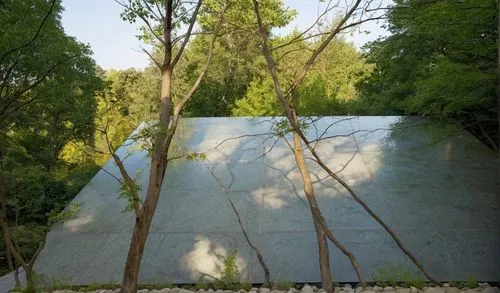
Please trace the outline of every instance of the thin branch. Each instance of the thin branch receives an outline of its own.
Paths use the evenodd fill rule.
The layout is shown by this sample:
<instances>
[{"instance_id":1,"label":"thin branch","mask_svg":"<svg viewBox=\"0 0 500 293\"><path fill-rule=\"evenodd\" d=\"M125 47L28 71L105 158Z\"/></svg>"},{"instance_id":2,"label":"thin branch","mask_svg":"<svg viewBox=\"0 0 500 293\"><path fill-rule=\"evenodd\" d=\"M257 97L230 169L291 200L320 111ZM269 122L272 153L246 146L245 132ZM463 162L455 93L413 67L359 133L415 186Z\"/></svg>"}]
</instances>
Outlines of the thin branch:
<instances>
[{"instance_id":1,"label":"thin branch","mask_svg":"<svg viewBox=\"0 0 500 293\"><path fill-rule=\"evenodd\" d=\"M202 0L198 0L195 10L192 15L186 34L186 36L183 41L176 55L172 61L170 65L171 68L174 68L181 56L190 38L191 33L195 23L200 8L202 4Z\"/></svg>"},{"instance_id":2,"label":"thin branch","mask_svg":"<svg viewBox=\"0 0 500 293\"><path fill-rule=\"evenodd\" d=\"M326 39L324 40L310 57L303 67L301 71L288 91L287 90L288 95L295 91L302 82L305 76L313 64L314 61L319 55L327 46L330 42L341 30L343 26L356 10L362 0L356 0L354 4L347 12L341 20L337 25L330 33Z\"/></svg>"},{"instance_id":3,"label":"thin branch","mask_svg":"<svg viewBox=\"0 0 500 293\"><path fill-rule=\"evenodd\" d=\"M55 64L51 67L40 77L33 83L29 86L23 89L18 90L17 92L12 95L12 99L4 106L0 112L0 122L6 119L6 117L13 113L17 112L21 108L31 103L40 96L36 96L29 100L25 102L20 104L11 111L7 112L9 106L21 97L25 93L34 88L43 82L47 76L55 70L59 66L65 63L78 56L79 55L73 55Z\"/></svg>"},{"instance_id":4,"label":"thin branch","mask_svg":"<svg viewBox=\"0 0 500 293\"><path fill-rule=\"evenodd\" d=\"M192 96L198 88L203 78L208 70L212 58L214 45L216 40L226 12L229 6L226 1L223 8L217 25L216 32L213 37L210 44L207 60L202 71L189 91L184 96L182 100L175 106L174 115L174 119L178 119L180 112L183 108L185 104ZM193 13L197 14L202 0L199 0L199 3L195 12ZM174 66L178 55L180 58L181 49L172 63ZM187 36L185 40L189 39ZM190 31L188 28L188 34ZM185 43L182 45L185 46Z\"/></svg>"},{"instance_id":5,"label":"thin branch","mask_svg":"<svg viewBox=\"0 0 500 293\"><path fill-rule=\"evenodd\" d=\"M122 161L118 155L116 155L115 151L110 141L108 135L107 130L104 134L106 143L111 154L119 170L127 185L131 192L134 207L136 218L140 217L141 211L141 206L137 186L134 181L130 176L127 171ZM106 125L106 131L108 126Z\"/></svg>"},{"instance_id":6,"label":"thin branch","mask_svg":"<svg viewBox=\"0 0 500 293\"><path fill-rule=\"evenodd\" d=\"M341 122L349 121L354 119L357 117L351 117L347 118L339 119L339 120L332 123L327 127L324 130L321 135L317 136L316 137L314 148L318 145L317 144L321 138L323 138L331 127L336 125ZM313 142L312 140L311 142Z\"/></svg>"},{"instance_id":7,"label":"thin branch","mask_svg":"<svg viewBox=\"0 0 500 293\"><path fill-rule=\"evenodd\" d=\"M193 32L190 34L191 36L200 35L205 35L214 34L214 32L205 31L201 31L199 32ZM176 43L187 36L187 32L176 37L172 40L172 44L174 44Z\"/></svg>"},{"instance_id":8,"label":"thin branch","mask_svg":"<svg viewBox=\"0 0 500 293\"><path fill-rule=\"evenodd\" d=\"M161 14L156 14L156 13L149 4L147 0L142 0L142 2L146 8L151 14L154 18L161 22L162 18Z\"/></svg>"},{"instance_id":9,"label":"thin branch","mask_svg":"<svg viewBox=\"0 0 500 293\"><path fill-rule=\"evenodd\" d=\"M276 145L279 140L279 137L275 139L275 140L269 149L264 152L264 153L249 161L249 163L252 163L268 155L273 149Z\"/></svg>"},{"instance_id":10,"label":"thin branch","mask_svg":"<svg viewBox=\"0 0 500 293\"><path fill-rule=\"evenodd\" d=\"M312 143L316 143L325 140L342 137L350 137L356 134L361 133L365 133L362 135L367 135L376 132L381 131L400 130L413 128L417 127L421 127L425 124L416 124L418 125L404 126L406 127L388 128L382 128L384 127L376 128L371 130L361 129L356 130L349 133L342 134L338 134L327 136L323 136L313 140L310 140L307 142Z\"/></svg>"},{"instance_id":11,"label":"thin branch","mask_svg":"<svg viewBox=\"0 0 500 293\"><path fill-rule=\"evenodd\" d=\"M45 242L41 242L28 264L29 267L32 268L38 257L43 248L44 248Z\"/></svg>"},{"instance_id":12,"label":"thin branch","mask_svg":"<svg viewBox=\"0 0 500 293\"><path fill-rule=\"evenodd\" d=\"M153 57L149 51L142 47L141 48L141 49L144 53L148 55L148 56L160 70L162 69L162 65Z\"/></svg>"},{"instance_id":13,"label":"thin branch","mask_svg":"<svg viewBox=\"0 0 500 293\"><path fill-rule=\"evenodd\" d=\"M5 88L6 90L8 83L9 78L10 80L10 75L12 74L13 70L17 65L19 61L20 60L16 60L6 71L5 75L2 78L2 82L0 86L0 99L3 95L2 94L4 90Z\"/></svg>"},{"instance_id":14,"label":"thin branch","mask_svg":"<svg viewBox=\"0 0 500 293\"><path fill-rule=\"evenodd\" d=\"M343 254L347 256L351 264L357 275L359 281L363 287L365 287L365 283L356 260L352 252L348 249L336 238L324 219L317 203L310 175L310 171L304 158L304 154L300 135L295 130L293 133L293 152L297 166L301 175L304 186L304 192L309 203L313 218L314 224L316 228L317 237L321 237L320 232L326 233L328 238ZM323 266L322 258L328 258L328 248L325 248L324 254L320 259L320 266ZM323 284L327 280L322 276ZM328 273L327 278L330 273L330 268L328 267ZM321 245L320 247L320 256L321 254ZM320 227L316 227L319 223Z\"/></svg>"},{"instance_id":15,"label":"thin branch","mask_svg":"<svg viewBox=\"0 0 500 293\"><path fill-rule=\"evenodd\" d=\"M102 170L107 174L113 178L118 182L121 184L123 184L122 180L120 179L116 176L104 168L100 169Z\"/></svg>"},{"instance_id":16,"label":"thin branch","mask_svg":"<svg viewBox=\"0 0 500 293\"><path fill-rule=\"evenodd\" d=\"M39 36L44 25L52 13L54 8L57 1L58 0L52 0L49 10L38 27L38 28L34 36L26 43L20 46L14 48L4 53L0 59L0 64L2 64L7 56L11 54L16 51L21 50L30 46Z\"/></svg>"},{"instance_id":17,"label":"thin branch","mask_svg":"<svg viewBox=\"0 0 500 293\"><path fill-rule=\"evenodd\" d=\"M228 200L237 218L238 223L243 234L248 244L256 254L259 262L264 272L264 287L267 287L270 283L270 275L269 270L265 262L262 254L260 250L253 244L248 235L245 229L243 224L239 213L235 205L230 196L230 187L226 187L219 179L211 168L207 168L221 190L225 193ZM231 185L234 181L234 175L232 171L228 168L231 175L232 180L231 181Z\"/></svg>"},{"instance_id":18,"label":"thin branch","mask_svg":"<svg viewBox=\"0 0 500 293\"><path fill-rule=\"evenodd\" d=\"M148 28L150 32L155 38L157 40L161 43L159 44L165 44L165 41L158 35L157 34L154 28L151 24L149 20L141 13L140 13L135 10L130 6L125 4L121 1L117 0L114 0L115 2L124 8L130 10L137 16L141 19ZM161 19L156 19L159 21L161 21Z\"/></svg>"},{"instance_id":19,"label":"thin branch","mask_svg":"<svg viewBox=\"0 0 500 293\"><path fill-rule=\"evenodd\" d=\"M368 207L364 201L359 198L355 192L351 189L349 185L340 178L324 164L316 152L313 146L308 140L300 127L296 111L295 110L296 97L295 93L297 88L301 83L317 57L326 47L329 43L338 33L360 4L361 0L356 0L355 4L348 10L346 14L336 27L332 30L330 34L321 44L312 55L303 67L301 72L296 78L294 83L288 90L286 96L282 91L279 81L277 78L276 66L270 52L267 44L268 38L267 34L263 26L260 14L258 0L253 0L254 11L256 15L260 33L262 38L262 49L270 72L274 82L275 91L284 108L288 120L294 131L305 144L320 166L334 179L340 183L351 195L375 220L377 220L391 236L400 248L424 274L431 281L438 284L437 280L431 277L413 255L403 245L400 240L388 226ZM289 95L292 95L292 103L286 100ZM349 259L352 260L350 256L348 255ZM323 219L321 222L324 223Z\"/></svg>"}]
</instances>

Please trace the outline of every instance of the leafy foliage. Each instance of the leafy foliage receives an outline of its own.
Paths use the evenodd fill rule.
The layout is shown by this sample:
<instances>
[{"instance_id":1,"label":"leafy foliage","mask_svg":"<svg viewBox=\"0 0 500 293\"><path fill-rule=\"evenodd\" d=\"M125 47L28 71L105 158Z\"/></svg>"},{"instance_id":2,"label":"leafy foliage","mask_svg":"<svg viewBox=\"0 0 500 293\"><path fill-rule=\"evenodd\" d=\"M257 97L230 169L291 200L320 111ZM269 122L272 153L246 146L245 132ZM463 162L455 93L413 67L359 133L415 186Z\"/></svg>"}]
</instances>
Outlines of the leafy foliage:
<instances>
[{"instance_id":1,"label":"leafy foliage","mask_svg":"<svg viewBox=\"0 0 500 293\"><path fill-rule=\"evenodd\" d=\"M236 262L237 260L237 251L233 250L229 255L224 258L223 265L223 270L220 277L216 279L214 285L215 289L228 290L237 290L240 286L241 273L240 273Z\"/></svg>"},{"instance_id":2,"label":"leafy foliage","mask_svg":"<svg viewBox=\"0 0 500 293\"><path fill-rule=\"evenodd\" d=\"M292 282L288 280L284 279L279 279L273 282L273 287L275 287L279 290L284 290L282 291L289 290L290 288L294 288L295 284Z\"/></svg>"},{"instance_id":3,"label":"leafy foliage","mask_svg":"<svg viewBox=\"0 0 500 293\"><path fill-rule=\"evenodd\" d=\"M196 161L206 160L207 158L206 154L204 153L198 153L194 152L186 155L186 158L189 160L198 160Z\"/></svg>"},{"instance_id":4,"label":"leafy foliage","mask_svg":"<svg viewBox=\"0 0 500 293\"><path fill-rule=\"evenodd\" d=\"M55 213L55 211L52 211L50 215L48 220L50 224L65 221L74 217L81 209L81 205L79 204L72 204L62 211Z\"/></svg>"},{"instance_id":5,"label":"leafy foliage","mask_svg":"<svg viewBox=\"0 0 500 293\"><path fill-rule=\"evenodd\" d=\"M251 82L262 79L265 73L263 69L264 61L259 48L259 40L250 32L256 30L256 21L251 1L232 1L225 14L225 20L222 25L220 36L216 41L213 58L210 68L199 89L186 106L186 114L194 117L217 116L229 116L236 102L247 93L252 86ZM201 35L192 41L186 53L184 63L180 65L183 69L182 84L191 85L197 75L200 68L206 61L206 49L211 38ZM297 15L294 11L285 7L282 1L276 0L265 0L260 2L262 6L262 12L266 17L269 26L273 28L284 27ZM200 23L205 31L214 31L218 13L222 9L220 1L206 1L200 16Z\"/></svg>"},{"instance_id":6,"label":"leafy foliage","mask_svg":"<svg viewBox=\"0 0 500 293\"><path fill-rule=\"evenodd\" d=\"M477 279L474 275L466 273L463 280L461 281L450 282L450 285L455 287L462 288L466 288L464 287L471 288L476 288L478 285Z\"/></svg>"},{"instance_id":7,"label":"leafy foliage","mask_svg":"<svg viewBox=\"0 0 500 293\"><path fill-rule=\"evenodd\" d=\"M486 128L493 141L498 141L498 132L496 112L497 54L497 1L489 0L473 0L457 1L445 0L426 2L411 0L398 0L389 14L389 29L392 35L368 45L367 61L375 65L373 75L364 79L360 84L361 98L356 107L358 113L394 115L392 114L413 114L431 116L449 116L458 118L466 124L473 124L472 131L478 133L476 126Z\"/></svg>"},{"instance_id":8,"label":"leafy foliage","mask_svg":"<svg viewBox=\"0 0 500 293\"><path fill-rule=\"evenodd\" d=\"M129 183L123 182L120 185L120 196L121 198L125 198L127 200L127 204L123 211L124 212L130 212L134 210L134 205L136 201L135 193L134 191L140 192L142 189L142 187L134 181Z\"/></svg>"},{"instance_id":9,"label":"leafy foliage","mask_svg":"<svg viewBox=\"0 0 500 293\"><path fill-rule=\"evenodd\" d=\"M350 105L357 97L356 84L363 78L367 77L371 71L372 66L367 64L359 52L350 44L341 39L337 39L329 45L315 63L304 82L298 89L298 110L303 115L333 115L348 112ZM270 116L281 115L283 111L275 96L272 78L263 72L262 76L251 81L245 96L236 101L232 111L232 116ZM299 67L306 61L304 52L316 46L320 40L307 41L299 38L295 40L297 32L283 37L277 37L273 41L277 47L294 40L292 45L287 46L286 49L276 49L274 52L276 60L279 60L278 71L280 82L284 84L290 84L293 80Z\"/></svg>"},{"instance_id":10,"label":"leafy foliage","mask_svg":"<svg viewBox=\"0 0 500 293\"><path fill-rule=\"evenodd\" d=\"M0 174L6 199L7 217L13 236L17 238L23 254L28 260L43 240L49 222L49 215L57 214L90 178L96 170L93 160L82 152L75 156L71 156L72 151L77 152L77 148L66 148L67 144L75 146L88 144L92 141L94 130L92 120L96 110L95 94L102 88L102 81L96 74L96 66L91 57L90 48L65 34L60 22L61 6L60 1L42 1L28 0L18 1L6 0L0 4L0 60ZM62 157L72 157L71 161L66 162ZM0 254L6 254L3 248Z\"/></svg>"}]
</instances>

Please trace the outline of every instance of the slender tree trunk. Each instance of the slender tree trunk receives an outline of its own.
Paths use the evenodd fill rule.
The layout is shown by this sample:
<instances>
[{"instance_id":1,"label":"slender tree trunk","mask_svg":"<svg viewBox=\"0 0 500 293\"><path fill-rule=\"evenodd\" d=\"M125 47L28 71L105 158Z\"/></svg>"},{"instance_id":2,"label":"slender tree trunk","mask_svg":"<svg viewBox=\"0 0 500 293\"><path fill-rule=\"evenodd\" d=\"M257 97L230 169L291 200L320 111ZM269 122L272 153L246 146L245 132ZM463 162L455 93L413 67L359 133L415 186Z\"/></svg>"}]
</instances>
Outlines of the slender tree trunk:
<instances>
[{"instance_id":1,"label":"slender tree trunk","mask_svg":"<svg viewBox=\"0 0 500 293\"><path fill-rule=\"evenodd\" d=\"M326 234L320 221L315 215L315 209L318 210L318 206L315 198L313 185L307 165L305 161L301 138L294 130L293 134L294 146L294 152L295 160L301 175L303 181L305 193L311 209L311 213L315 227L318 246L320 269L322 284L322 288L328 293L333 292L333 287L329 259L329 252Z\"/></svg>"},{"instance_id":2,"label":"slender tree trunk","mask_svg":"<svg viewBox=\"0 0 500 293\"><path fill-rule=\"evenodd\" d=\"M0 213L0 223L2 230L6 247L9 252L14 258L16 269L17 272L19 266L23 267L24 270L28 288L33 285L33 271L32 269L33 263L28 263L23 257L20 250L16 250L16 246L14 244L13 239L8 222L7 217L7 200L5 192L5 185L3 176L2 171L2 167L3 153L1 148L0 150L0 206L1 204ZM15 277L16 285L20 284L19 279L16 272ZM39 252L37 250L36 254Z\"/></svg>"},{"instance_id":3,"label":"slender tree trunk","mask_svg":"<svg viewBox=\"0 0 500 293\"><path fill-rule=\"evenodd\" d=\"M19 278L19 272L18 268L19 266L17 261L15 260L13 264L12 255L9 248L7 244L5 243L6 254L9 270L14 272L15 285L18 289L21 286Z\"/></svg>"},{"instance_id":4,"label":"slender tree trunk","mask_svg":"<svg viewBox=\"0 0 500 293\"><path fill-rule=\"evenodd\" d=\"M160 120L159 131L156 135L151 162L149 181L145 200L144 204L138 213L136 211L136 219L125 267L124 272L121 289L120 293L136 293L138 286L138 277L142 258L151 224L156 208L168 162L167 155L171 139L176 129L169 129L170 119L170 92L171 70L165 69L162 75L162 88Z\"/></svg>"},{"instance_id":5,"label":"slender tree trunk","mask_svg":"<svg viewBox=\"0 0 500 293\"><path fill-rule=\"evenodd\" d=\"M164 128L168 128L170 121L170 111L171 99L170 94L171 88L170 90L171 79L172 73L168 67L163 69L162 76L161 98L160 111L160 118L159 125L162 130L167 130ZM159 137L163 136L160 133ZM157 150L162 149L157 147Z\"/></svg>"},{"instance_id":6,"label":"slender tree trunk","mask_svg":"<svg viewBox=\"0 0 500 293\"><path fill-rule=\"evenodd\" d=\"M0 220L3 232L4 239L8 249L14 257L15 261L20 264L23 268L26 274L26 279L28 285L32 283L32 276L33 276L31 268L28 263L24 260L19 251L16 250L13 243L11 233L8 224L5 205L6 204L5 197L2 189L0 191L0 199L2 207L0 210L0 215L1 219ZM0 185L4 184L0 182ZM4 187L0 186L0 189Z\"/></svg>"},{"instance_id":7,"label":"slender tree trunk","mask_svg":"<svg viewBox=\"0 0 500 293\"><path fill-rule=\"evenodd\" d=\"M6 254L9 270L14 272L15 285L18 289L21 286L18 274L18 268L19 266L17 261L13 261L15 262L13 264L12 255L9 248L7 244L5 243Z\"/></svg>"},{"instance_id":8,"label":"slender tree trunk","mask_svg":"<svg viewBox=\"0 0 500 293\"><path fill-rule=\"evenodd\" d=\"M145 204L141 213L136 219L125 267L124 272L121 293L134 293L137 291L138 283L138 275L140 270L141 260L144 252L145 246L159 196L163 179L163 176L159 177L157 172L156 166L150 170L154 173L150 176L150 181L148 189L148 199L156 199L153 201L148 201L149 205ZM156 165L156 162L153 160L152 164ZM165 175L162 171L160 175Z\"/></svg>"},{"instance_id":9,"label":"slender tree trunk","mask_svg":"<svg viewBox=\"0 0 500 293\"><path fill-rule=\"evenodd\" d=\"M15 261L15 265L14 276L16 287L21 287L21 283L19 277L19 265L17 261Z\"/></svg>"},{"instance_id":10,"label":"slender tree trunk","mask_svg":"<svg viewBox=\"0 0 500 293\"><path fill-rule=\"evenodd\" d=\"M12 256L10 252L10 249L9 249L7 244L5 243L6 255L7 259L7 260L9 271L14 271L14 266L12 260ZM4 239L4 243L5 241Z\"/></svg>"},{"instance_id":11,"label":"slender tree trunk","mask_svg":"<svg viewBox=\"0 0 500 293\"><path fill-rule=\"evenodd\" d=\"M315 228L317 238L318 242L318 249L319 257L320 271L322 283L322 288L328 293L333 293L333 284L332 279L331 268L329 260L329 251L327 239L325 232L319 223L317 219L313 216L313 220Z\"/></svg>"},{"instance_id":12,"label":"slender tree trunk","mask_svg":"<svg viewBox=\"0 0 500 293\"><path fill-rule=\"evenodd\" d=\"M138 276L140 268L141 261L144 250L145 245L147 238L147 233L144 233L143 224L139 217L136 221L129 249L125 267L124 272L123 281L121 287L121 293L133 293L137 291L138 283Z\"/></svg>"},{"instance_id":13,"label":"slender tree trunk","mask_svg":"<svg viewBox=\"0 0 500 293\"><path fill-rule=\"evenodd\" d=\"M140 209L136 209L136 219L125 268L122 283L121 293L133 293L137 292L138 277L141 261L152 220L156 209L168 162L168 151L175 133L181 110L197 89L210 64L213 46L219 32L215 33L208 54L206 66L190 89L172 110L171 89L172 73L183 52L195 25L198 13L203 1L198 0L192 15L183 41L177 49L174 59L172 54L173 46L172 37L175 26L172 22L177 2L170 0L164 0L163 4L164 14L160 12L161 18L152 17L160 23L163 30L163 37L160 41L164 50L164 56L162 64L152 58L161 71L162 79L159 125L154 139L148 186L144 203ZM150 27L146 17L136 15L141 19ZM151 11L146 0L145 5L154 17L156 12ZM222 17L228 6L226 5L222 13L218 27L222 21ZM129 5L127 9L134 10Z\"/></svg>"},{"instance_id":14,"label":"slender tree trunk","mask_svg":"<svg viewBox=\"0 0 500 293\"><path fill-rule=\"evenodd\" d=\"M4 240L7 246L11 253L23 268L27 266L27 263L22 256L19 251L17 251L14 245L7 218L7 209L6 207L7 203L7 199L5 193L3 176L0 169L0 206L1 204L0 213L0 222L4 236ZM2 159L0 151L0 163Z\"/></svg>"},{"instance_id":15,"label":"slender tree trunk","mask_svg":"<svg viewBox=\"0 0 500 293\"><path fill-rule=\"evenodd\" d=\"M24 271L26 279L26 287L28 292L33 292L33 291L36 287L35 280L34 276L35 276L31 265L29 265L24 268Z\"/></svg>"}]
</instances>

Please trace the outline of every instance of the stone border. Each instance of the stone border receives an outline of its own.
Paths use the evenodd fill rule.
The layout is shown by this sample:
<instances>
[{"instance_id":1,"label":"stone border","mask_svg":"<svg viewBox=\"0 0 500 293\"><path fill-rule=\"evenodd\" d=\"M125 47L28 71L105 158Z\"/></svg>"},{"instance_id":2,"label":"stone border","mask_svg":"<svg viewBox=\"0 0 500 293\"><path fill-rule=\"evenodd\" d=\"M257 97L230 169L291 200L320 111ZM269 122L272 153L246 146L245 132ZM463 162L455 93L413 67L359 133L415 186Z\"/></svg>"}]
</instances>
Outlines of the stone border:
<instances>
[{"instance_id":1,"label":"stone border","mask_svg":"<svg viewBox=\"0 0 500 293\"><path fill-rule=\"evenodd\" d=\"M334 293L419 293L500 293L500 289L496 286L492 286L487 283L478 283L478 288L471 288L465 287L463 288L453 287L446 283L445 283L440 287L424 287L420 289L414 287L406 288L398 286L393 287L391 286L381 287L376 285L374 286L368 286L364 289L360 287L354 288L349 284L346 284L342 287L335 287ZM209 289L191 290L176 287L172 288L155 289L151 290L145 289L138 290L137 293L324 293L326 291L315 286L311 286L306 284L300 290L293 287L287 290L281 290L265 288L251 288L249 291L243 290L234 291L230 290L217 290ZM106 290L89 291L85 291L88 293L119 293L120 289L110 290ZM56 290L51 293L80 293L83 291L67 290Z\"/></svg>"}]
</instances>

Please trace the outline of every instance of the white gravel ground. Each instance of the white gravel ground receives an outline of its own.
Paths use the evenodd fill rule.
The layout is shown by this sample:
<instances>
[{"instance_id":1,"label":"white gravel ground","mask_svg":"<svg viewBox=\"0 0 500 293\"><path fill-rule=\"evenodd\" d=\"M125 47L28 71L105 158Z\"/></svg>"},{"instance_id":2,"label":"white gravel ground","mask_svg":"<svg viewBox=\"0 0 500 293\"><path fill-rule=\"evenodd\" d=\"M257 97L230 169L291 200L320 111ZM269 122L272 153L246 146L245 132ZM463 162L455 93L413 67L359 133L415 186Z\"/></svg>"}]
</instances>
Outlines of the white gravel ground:
<instances>
[{"instance_id":1,"label":"white gravel ground","mask_svg":"<svg viewBox=\"0 0 500 293\"><path fill-rule=\"evenodd\" d=\"M461 288L453 287L446 283L439 287L426 287L419 289L414 287L406 288L397 286L393 287L389 286L385 287L375 286L369 286L363 289L362 287L353 288L348 284L342 287L335 287L334 293L417 293L500 293L500 288L491 286L487 283L479 283L477 288ZM236 291L226 290L216 290L210 289L206 290L202 289L198 290L190 290L182 288L169 288L149 290L145 289L139 290L138 293L324 293L325 291L314 286L305 285L301 289L291 288L287 290L275 290L267 288L253 288L249 291L243 290ZM118 293L119 289L107 290L87 291L87 293ZM63 290L57 290L52 293L77 293L81 291Z\"/></svg>"}]
</instances>

